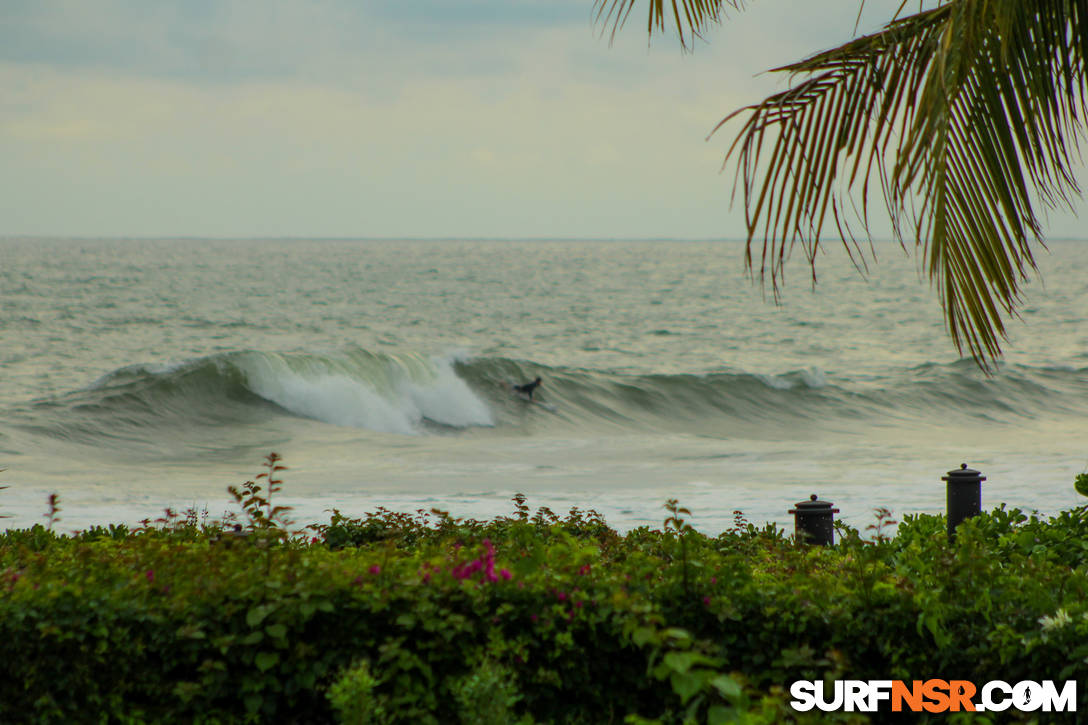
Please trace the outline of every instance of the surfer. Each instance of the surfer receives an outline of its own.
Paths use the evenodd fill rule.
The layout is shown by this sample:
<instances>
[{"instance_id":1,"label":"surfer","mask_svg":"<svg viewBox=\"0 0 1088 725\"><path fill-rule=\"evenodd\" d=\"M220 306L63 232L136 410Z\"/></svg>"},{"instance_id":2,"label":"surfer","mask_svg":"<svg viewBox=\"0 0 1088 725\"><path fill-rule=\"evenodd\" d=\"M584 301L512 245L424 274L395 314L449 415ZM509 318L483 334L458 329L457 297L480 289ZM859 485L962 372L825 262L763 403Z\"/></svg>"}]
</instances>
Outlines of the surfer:
<instances>
[{"instance_id":1,"label":"surfer","mask_svg":"<svg viewBox=\"0 0 1088 725\"><path fill-rule=\"evenodd\" d=\"M531 401L533 398L533 394L535 389L542 384L542 379L538 375L533 382L513 386L514 390L527 396Z\"/></svg>"}]
</instances>

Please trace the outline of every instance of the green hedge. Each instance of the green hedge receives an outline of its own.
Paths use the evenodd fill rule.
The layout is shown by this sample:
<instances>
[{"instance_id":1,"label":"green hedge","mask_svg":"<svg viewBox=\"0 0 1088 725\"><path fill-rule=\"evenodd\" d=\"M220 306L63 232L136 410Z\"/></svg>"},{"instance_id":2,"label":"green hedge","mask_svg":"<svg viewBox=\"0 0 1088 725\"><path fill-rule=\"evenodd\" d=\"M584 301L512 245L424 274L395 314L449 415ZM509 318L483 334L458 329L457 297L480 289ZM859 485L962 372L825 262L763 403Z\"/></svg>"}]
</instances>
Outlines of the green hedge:
<instances>
[{"instance_id":1,"label":"green hedge","mask_svg":"<svg viewBox=\"0 0 1088 725\"><path fill-rule=\"evenodd\" d=\"M773 526L759 529L742 522L715 538L691 530L673 501L664 530L637 529L622 537L594 513L574 511L562 519L542 509L532 516L520 497L513 516L485 522L381 511L354 520L336 512L329 523L290 537L274 519L251 519L244 529L174 519L132 531L119 526L60 537L40 526L0 535L0 722L473 722L743 722L827 721L789 709L789 682L821 678L1017 680L1088 679L1088 520L1080 508L1046 521L1001 509L966 522L949 546L942 516L905 517L893 539L883 535L884 515L865 534L840 526L837 546L820 549L796 544ZM841 713L839 720L863 721L862 715Z\"/></svg>"}]
</instances>

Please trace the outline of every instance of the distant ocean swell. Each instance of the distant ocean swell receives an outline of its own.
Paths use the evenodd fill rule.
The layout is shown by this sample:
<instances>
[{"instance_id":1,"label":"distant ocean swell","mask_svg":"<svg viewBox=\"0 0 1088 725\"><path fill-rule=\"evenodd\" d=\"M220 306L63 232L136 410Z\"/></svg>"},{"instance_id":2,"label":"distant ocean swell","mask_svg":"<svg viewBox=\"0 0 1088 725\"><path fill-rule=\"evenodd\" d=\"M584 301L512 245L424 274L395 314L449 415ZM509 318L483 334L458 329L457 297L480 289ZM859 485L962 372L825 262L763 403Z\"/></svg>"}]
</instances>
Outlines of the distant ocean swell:
<instances>
[{"instance_id":1,"label":"distant ocean swell","mask_svg":"<svg viewBox=\"0 0 1088 725\"><path fill-rule=\"evenodd\" d=\"M929 364L874 377L830 375L811 369L770 376L756 371L727 371L704 374L620 374L604 370L564 369L500 357L393 355L357 350L335 355L282 354L252 351L218 354L168 366L133 365L113 371L82 390L18 407L9 422L38 434L90 443L99 437L137 440L173 428L246 425L277 416L297 416L335 425L396 434L443 435L466 429L520 429L528 425L571 429L653 430L739 436L761 430L785 436L829 422L887 426L905 422L1009 424L1038 415L1088 414L1088 369L1006 366L996 378L986 378L967 360L947 365ZM550 407L533 406L511 394L510 383L538 376L545 378L539 395Z\"/></svg>"}]
</instances>

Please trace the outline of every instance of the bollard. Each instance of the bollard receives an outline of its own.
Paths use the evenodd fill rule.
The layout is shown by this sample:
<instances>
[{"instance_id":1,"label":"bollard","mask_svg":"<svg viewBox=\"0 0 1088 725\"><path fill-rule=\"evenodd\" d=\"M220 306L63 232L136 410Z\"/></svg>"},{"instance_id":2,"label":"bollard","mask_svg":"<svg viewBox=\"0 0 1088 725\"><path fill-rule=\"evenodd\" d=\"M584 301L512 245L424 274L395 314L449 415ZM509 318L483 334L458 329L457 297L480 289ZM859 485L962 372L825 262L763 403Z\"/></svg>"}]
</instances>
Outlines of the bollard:
<instances>
[{"instance_id":1,"label":"bollard","mask_svg":"<svg viewBox=\"0 0 1088 725\"><path fill-rule=\"evenodd\" d=\"M818 500L817 494L812 494L809 500L799 502L795 504L795 508L787 512L795 515L795 533L800 540L810 544L829 546L833 544L833 514L839 512L831 502Z\"/></svg>"},{"instance_id":2,"label":"bollard","mask_svg":"<svg viewBox=\"0 0 1088 725\"><path fill-rule=\"evenodd\" d=\"M947 482L947 528L949 540L954 541L956 527L967 518L979 515L981 511L981 482L987 479L979 471L967 468L966 463L962 463L960 469L950 471L940 479Z\"/></svg>"}]
</instances>

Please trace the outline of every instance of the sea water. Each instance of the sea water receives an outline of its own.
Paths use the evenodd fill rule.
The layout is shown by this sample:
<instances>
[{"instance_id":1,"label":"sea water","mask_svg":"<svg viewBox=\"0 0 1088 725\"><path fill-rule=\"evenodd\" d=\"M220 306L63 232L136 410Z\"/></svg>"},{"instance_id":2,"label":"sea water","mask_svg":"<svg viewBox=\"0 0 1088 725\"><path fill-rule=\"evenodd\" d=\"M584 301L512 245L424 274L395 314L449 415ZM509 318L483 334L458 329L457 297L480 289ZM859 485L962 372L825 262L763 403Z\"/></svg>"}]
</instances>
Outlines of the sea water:
<instances>
[{"instance_id":1,"label":"sea water","mask_svg":"<svg viewBox=\"0 0 1088 725\"><path fill-rule=\"evenodd\" d=\"M1005 359L992 377L957 355L945 330L936 293L918 271L918 262L893 244L875 244L877 259L864 277L835 250L819 258L815 288L803 259L792 260L780 301L743 272L743 245L735 242L160 240L0 239L0 469L1 526L22 527L43 521L50 493L61 497L60 530L157 518L166 507L205 509L215 518L232 509L226 487L255 477L266 454L275 450L288 466L282 498L299 524L327 521L332 508L353 516L383 507L408 512L437 508L476 518L510 514L518 491L535 507L596 509L615 527L660 526L670 497L691 509L693 525L711 535L733 524L736 509L753 523L776 522L792 532L790 507L814 493L834 503L847 522L864 529L878 506L902 514L944 511L944 474L964 462L986 474L982 502L1050 513L1081 504L1071 482L1088 464L1088 243L1054 242L1038 255L1041 275L1026 286L1019 320L1011 320ZM512 394L511 384L543 378L536 405Z\"/></svg>"}]
</instances>

